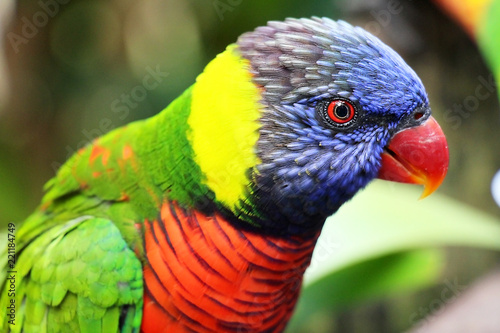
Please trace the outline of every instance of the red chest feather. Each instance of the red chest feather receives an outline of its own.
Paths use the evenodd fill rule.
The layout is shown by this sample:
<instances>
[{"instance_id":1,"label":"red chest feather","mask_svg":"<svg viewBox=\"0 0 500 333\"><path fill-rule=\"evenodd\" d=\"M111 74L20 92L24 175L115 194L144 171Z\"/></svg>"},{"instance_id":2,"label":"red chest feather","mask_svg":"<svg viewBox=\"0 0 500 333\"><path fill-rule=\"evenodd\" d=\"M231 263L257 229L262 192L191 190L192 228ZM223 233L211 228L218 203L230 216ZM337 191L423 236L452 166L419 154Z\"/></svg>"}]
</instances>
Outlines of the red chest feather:
<instances>
[{"instance_id":1,"label":"red chest feather","mask_svg":"<svg viewBox=\"0 0 500 333\"><path fill-rule=\"evenodd\" d=\"M316 239L307 240L264 237L250 232L237 230L220 216L206 216L197 212L187 212L169 203L162 205L161 221L146 221L145 243L149 266L144 267L145 289L142 332L281 332L290 318L300 290L303 273L309 264Z\"/></svg>"}]
</instances>

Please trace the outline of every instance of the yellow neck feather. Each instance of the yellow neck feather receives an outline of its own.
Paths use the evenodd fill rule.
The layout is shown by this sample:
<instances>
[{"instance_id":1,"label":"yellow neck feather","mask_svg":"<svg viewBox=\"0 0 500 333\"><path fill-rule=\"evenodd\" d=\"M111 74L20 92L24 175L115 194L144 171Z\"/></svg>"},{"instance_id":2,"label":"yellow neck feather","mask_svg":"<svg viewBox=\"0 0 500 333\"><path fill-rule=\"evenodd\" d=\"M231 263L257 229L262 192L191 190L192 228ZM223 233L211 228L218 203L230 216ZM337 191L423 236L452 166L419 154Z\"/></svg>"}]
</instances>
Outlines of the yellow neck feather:
<instances>
[{"instance_id":1,"label":"yellow neck feather","mask_svg":"<svg viewBox=\"0 0 500 333\"><path fill-rule=\"evenodd\" d=\"M239 55L235 45L231 45L207 65L203 73L198 77L193 89L190 115L188 121L191 131L188 136L195 154L194 158L207 178L203 182L214 191L217 200L221 202L228 208L234 211L239 199L244 199L246 189L249 181L247 171L259 163L255 150L259 134L260 102L260 94L258 88L252 83L249 71L249 63Z\"/></svg>"}]
</instances>

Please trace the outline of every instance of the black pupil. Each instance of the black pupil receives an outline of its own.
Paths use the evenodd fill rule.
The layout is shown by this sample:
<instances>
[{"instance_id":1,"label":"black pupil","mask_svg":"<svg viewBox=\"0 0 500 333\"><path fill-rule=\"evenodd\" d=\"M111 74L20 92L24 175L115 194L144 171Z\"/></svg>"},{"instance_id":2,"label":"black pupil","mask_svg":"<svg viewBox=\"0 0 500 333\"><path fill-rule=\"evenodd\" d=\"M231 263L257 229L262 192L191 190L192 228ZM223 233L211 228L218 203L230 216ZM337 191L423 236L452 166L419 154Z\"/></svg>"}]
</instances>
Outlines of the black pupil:
<instances>
[{"instance_id":1,"label":"black pupil","mask_svg":"<svg viewBox=\"0 0 500 333\"><path fill-rule=\"evenodd\" d=\"M347 118L349 115L349 109L344 103L337 105L335 108L335 114L338 118L343 119Z\"/></svg>"}]
</instances>

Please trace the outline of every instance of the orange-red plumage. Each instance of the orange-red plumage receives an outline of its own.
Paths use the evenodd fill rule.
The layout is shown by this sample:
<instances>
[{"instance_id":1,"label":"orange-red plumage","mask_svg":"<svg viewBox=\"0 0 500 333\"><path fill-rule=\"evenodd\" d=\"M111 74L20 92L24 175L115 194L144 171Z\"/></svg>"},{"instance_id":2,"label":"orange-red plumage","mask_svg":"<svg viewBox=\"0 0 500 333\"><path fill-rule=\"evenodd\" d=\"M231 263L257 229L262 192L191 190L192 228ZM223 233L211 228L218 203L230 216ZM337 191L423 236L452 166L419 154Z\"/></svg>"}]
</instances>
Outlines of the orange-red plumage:
<instances>
[{"instance_id":1,"label":"orange-red plumage","mask_svg":"<svg viewBox=\"0 0 500 333\"><path fill-rule=\"evenodd\" d=\"M234 332L236 328L242 331L255 330L270 332L281 331L291 314L299 293L303 274L309 264L317 236L307 240L297 238L287 239L272 237L263 237L248 231L240 231L219 215L207 216L198 212L185 211L176 205L168 202L163 204L159 220L146 221L145 240L146 251L149 264L144 268L145 290L142 332L151 332Z\"/></svg>"}]
</instances>

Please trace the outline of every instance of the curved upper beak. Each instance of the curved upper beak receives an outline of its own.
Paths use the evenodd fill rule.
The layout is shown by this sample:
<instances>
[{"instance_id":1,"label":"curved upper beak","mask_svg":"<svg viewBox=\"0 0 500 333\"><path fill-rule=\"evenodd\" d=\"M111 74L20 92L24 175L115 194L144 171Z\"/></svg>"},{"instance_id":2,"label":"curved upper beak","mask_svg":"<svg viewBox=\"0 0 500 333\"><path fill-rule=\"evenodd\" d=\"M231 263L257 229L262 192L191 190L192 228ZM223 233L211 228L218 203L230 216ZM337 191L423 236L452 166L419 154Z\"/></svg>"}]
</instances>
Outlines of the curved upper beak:
<instances>
[{"instance_id":1,"label":"curved upper beak","mask_svg":"<svg viewBox=\"0 0 500 333\"><path fill-rule=\"evenodd\" d=\"M421 198L428 196L438 188L444 179L447 172L449 160L449 155L447 143L445 136L436 120L431 116L423 123L416 127L405 129L395 134L393 138L382 154L382 165L377 178L398 182L424 185L424 191Z\"/></svg>"}]
</instances>

